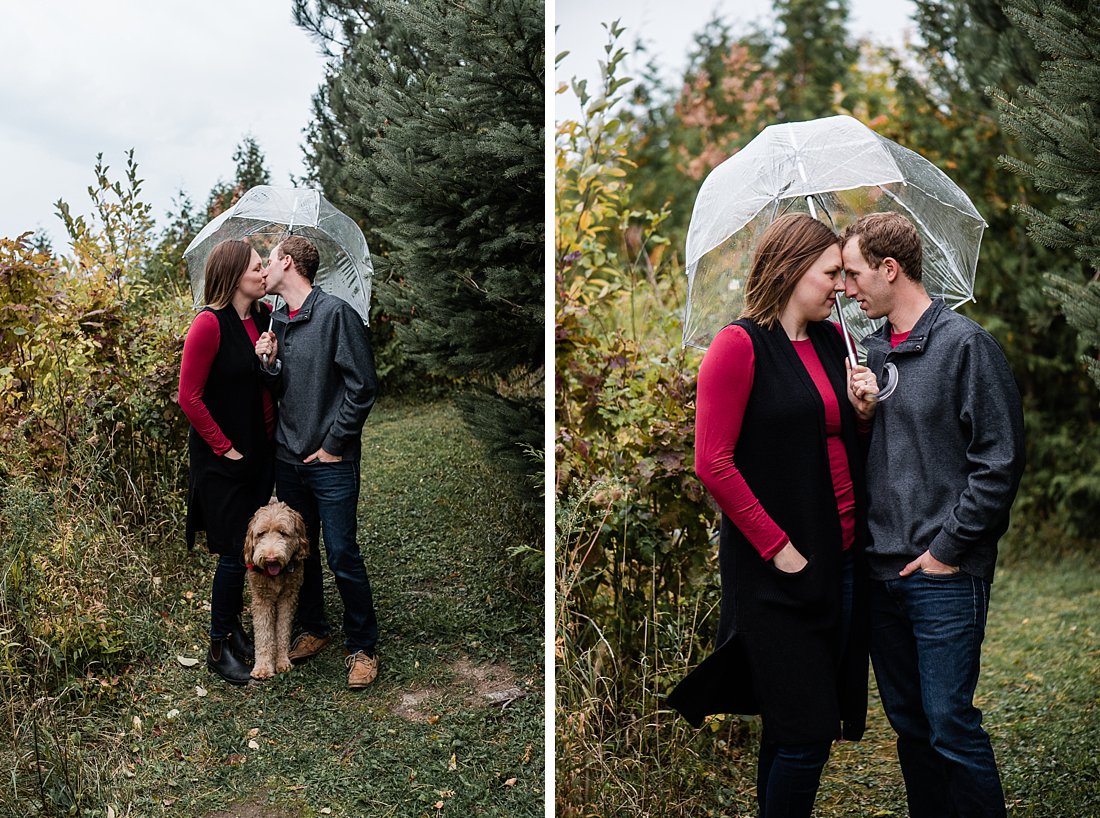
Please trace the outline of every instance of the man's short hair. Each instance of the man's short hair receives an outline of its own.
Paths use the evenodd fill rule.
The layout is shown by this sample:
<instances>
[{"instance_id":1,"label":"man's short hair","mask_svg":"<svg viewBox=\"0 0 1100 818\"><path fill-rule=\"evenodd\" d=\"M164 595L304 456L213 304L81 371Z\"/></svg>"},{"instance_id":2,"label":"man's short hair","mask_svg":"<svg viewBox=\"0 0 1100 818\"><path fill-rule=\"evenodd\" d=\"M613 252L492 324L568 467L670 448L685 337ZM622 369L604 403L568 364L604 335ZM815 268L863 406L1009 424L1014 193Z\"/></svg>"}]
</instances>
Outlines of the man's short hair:
<instances>
[{"instance_id":1,"label":"man's short hair","mask_svg":"<svg viewBox=\"0 0 1100 818\"><path fill-rule=\"evenodd\" d=\"M878 268L886 257L895 259L909 279L915 282L922 282L922 244L920 236L914 225L907 217L895 212L878 212L865 215L847 227L842 235L842 244L846 244L853 237L858 237L858 244L861 254L871 267Z\"/></svg>"},{"instance_id":2,"label":"man's short hair","mask_svg":"<svg viewBox=\"0 0 1100 818\"><path fill-rule=\"evenodd\" d=\"M290 236L278 245L279 258L290 256L298 271L308 279L311 284L314 282L320 263L318 250L313 243L301 236Z\"/></svg>"}]
</instances>

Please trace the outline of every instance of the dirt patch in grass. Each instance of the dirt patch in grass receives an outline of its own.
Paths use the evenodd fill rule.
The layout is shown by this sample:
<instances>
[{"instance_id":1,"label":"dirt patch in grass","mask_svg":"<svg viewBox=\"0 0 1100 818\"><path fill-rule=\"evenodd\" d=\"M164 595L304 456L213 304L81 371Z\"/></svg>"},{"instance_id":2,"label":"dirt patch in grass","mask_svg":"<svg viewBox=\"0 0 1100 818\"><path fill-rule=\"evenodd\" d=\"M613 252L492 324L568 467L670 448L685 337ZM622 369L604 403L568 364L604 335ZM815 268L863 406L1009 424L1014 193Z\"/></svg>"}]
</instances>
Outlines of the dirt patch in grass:
<instances>
[{"instance_id":1,"label":"dirt patch in grass","mask_svg":"<svg viewBox=\"0 0 1100 818\"><path fill-rule=\"evenodd\" d=\"M265 803L247 802L242 802L231 806L224 810L207 814L201 818L298 818L301 813L290 813Z\"/></svg>"},{"instance_id":2,"label":"dirt patch in grass","mask_svg":"<svg viewBox=\"0 0 1100 818\"><path fill-rule=\"evenodd\" d=\"M516 676L508 666L499 663L473 664L467 657L461 657L451 665L451 669L458 678L460 684L471 691L465 699L468 706L504 705L527 694L525 689L517 683Z\"/></svg>"},{"instance_id":3,"label":"dirt patch in grass","mask_svg":"<svg viewBox=\"0 0 1100 818\"><path fill-rule=\"evenodd\" d=\"M398 703L391 709L394 714L409 721L422 722L428 721L432 714L423 707L426 703L439 700L444 694L444 690L440 688L427 688L421 687L401 693Z\"/></svg>"},{"instance_id":4,"label":"dirt patch in grass","mask_svg":"<svg viewBox=\"0 0 1100 818\"><path fill-rule=\"evenodd\" d=\"M529 693L529 683L519 682L513 670L503 663L488 663L476 664L464 655L445 667L454 675L454 680L446 686L418 686L400 693L397 703L390 709L394 714L409 721L422 722L428 721L436 714L430 706L446 698L460 697L466 708L497 706L503 707Z\"/></svg>"}]
</instances>

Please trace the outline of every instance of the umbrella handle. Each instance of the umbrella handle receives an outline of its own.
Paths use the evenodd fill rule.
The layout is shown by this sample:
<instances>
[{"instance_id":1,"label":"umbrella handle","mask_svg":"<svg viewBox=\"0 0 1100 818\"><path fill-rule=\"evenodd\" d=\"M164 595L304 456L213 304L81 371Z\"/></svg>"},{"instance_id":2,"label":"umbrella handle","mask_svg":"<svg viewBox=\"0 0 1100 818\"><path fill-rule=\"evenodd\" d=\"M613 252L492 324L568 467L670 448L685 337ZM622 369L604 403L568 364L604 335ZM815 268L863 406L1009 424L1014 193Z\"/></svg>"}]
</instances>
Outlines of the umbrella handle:
<instances>
[{"instance_id":1,"label":"umbrella handle","mask_svg":"<svg viewBox=\"0 0 1100 818\"><path fill-rule=\"evenodd\" d=\"M897 388L899 381L898 371L896 365L892 362L886 362L883 373L884 383L875 399L879 402L885 400L891 396Z\"/></svg>"},{"instance_id":2,"label":"umbrella handle","mask_svg":"<svg viewBox=\"0 0 1100 818\"><path fill-rule=\"evenodd\" d=\"M836 298L836 308L843 337L849 360L853 368L859 365L857 356L848 328L840 301L842 295L838 292Z\"/></svg>"}]
</instances>

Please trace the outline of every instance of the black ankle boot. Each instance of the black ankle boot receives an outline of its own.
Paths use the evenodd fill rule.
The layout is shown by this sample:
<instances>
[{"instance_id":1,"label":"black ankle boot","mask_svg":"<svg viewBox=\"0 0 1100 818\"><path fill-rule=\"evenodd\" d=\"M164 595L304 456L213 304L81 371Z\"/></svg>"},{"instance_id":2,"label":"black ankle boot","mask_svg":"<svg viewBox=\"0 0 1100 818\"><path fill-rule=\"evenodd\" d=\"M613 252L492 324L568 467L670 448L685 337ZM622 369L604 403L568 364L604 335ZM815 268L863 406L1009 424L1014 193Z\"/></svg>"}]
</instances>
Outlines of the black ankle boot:
<instances>
[{"instance_id":1,"label":"black ankle boot","mask_svg":"<svg viewBox=\"0 0 1100 818\"><path fill-rule=\"evenodd\" d=\"M223 678L227 682L233 685L242 686L248 684L251 680L249 667L236 657L229 647L229 638L224 639L212 640L208 651L207 664L209 670Z\"/></svg>"},{"instance_id":2,"label":"black ankle boot","mask_svg":"<svg viewBox=\"0 0 1100 818\"><path fill-rule=\"evenodd\" d=\"M230 634L227 640L228 646L234 655L245 664L254 666L255 658L254 641L248 637L242 627L237 626Z\"/></svg>"}]
</instances>

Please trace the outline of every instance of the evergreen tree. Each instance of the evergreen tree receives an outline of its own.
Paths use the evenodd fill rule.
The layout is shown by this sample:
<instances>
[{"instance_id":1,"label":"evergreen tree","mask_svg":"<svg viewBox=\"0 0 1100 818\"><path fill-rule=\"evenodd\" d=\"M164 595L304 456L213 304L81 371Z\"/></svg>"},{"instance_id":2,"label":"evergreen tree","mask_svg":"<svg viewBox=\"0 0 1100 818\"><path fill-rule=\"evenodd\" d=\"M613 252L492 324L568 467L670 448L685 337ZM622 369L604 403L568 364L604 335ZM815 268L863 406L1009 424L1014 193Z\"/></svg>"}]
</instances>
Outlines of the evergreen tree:
<instances>
[{"instance_id":1,"label":"evergreen tree","mask_svg":"<svg viewBox=\"0 0 1100 818\"><path fill-rule=\"evenodd\" d=\"M947 55L947 60L926 59L922 62L937 85L945 90L951 98L961 96L981 99L985 88L995 86L1007 88L1034 81L1039 59L1030 41L1005 15L998 0L915 0L915 18L926 45L925 53L931 55Z\"/></svg>"},{"instance_id":2,"label":"evergreen tree","mask_svg":"<svg viewBox=\"0 0 1100 818\"><path fill-rule=\"evenodd\" d=\"M184 191L180 191L173 201L174 211L168 211L165 226L145 270L144 278L157 289L185 293L190 293L189 273L184 258L185 250L204 225L203 215L197 212L191 199Z\"/></svg>"},{"instance_id":3,"label":"evergreen tree","mask_svg":"<svg viewBox=\"0 0 1100 818\"><path fill-rule=\"evenodd\" d=\"M849 10L849 0L775 0L774 6L783 43L772 67L781 84L778 96L783 120L802 121L836 114L838 107L850 108L853 100L845 94L844 87L850 68L858 59L858 51L852 44L847 29Z\"/></svg>"},{"instance_id":4,"label":"evergreen tree","mask_svg":"<svg viewBox=\"0 0 1100 818\"><path fill-rule=\"evenodd\" d=\"M993 98L982 85L1007 91L1039 74L1039 60L1027 37L989 0L917 0L921 34L929 46L917 52L921 77L900 67L897 83L904 108L882 132L932 159L968 193L989 225L983 240L975 291L977 302L961 309L991 331L1004 348L1022 393L1028 427L1028 467L1017 503L1018 517L1032 532L1046 525L1078 534L1095 531L1100 518L1100 464L1091 453L1100 445L1100 416L1091 381L1078 365L1079 342L1058 306L1042 286L1045 272L1080 280L1080 262L1068 254L1044 247L1028 235L1015 205L1024 203L1044 213L1057 204L1059 192L1040 189L1024 176L1003 172L996 157L1004 154L1031 162L1027 149L999 124ZM906 129L899 135L892 131L900 123ZM1004 42L1004 49L992 45L997 38Z\"/></svg>"},{"instance_id":5,"label":"evergreen tree","mask_svg":"<svg viewBox=\"0 0 1100 818\"><path fill-rule=\"evenodd\" d=\"M328 106L310 142L311 165L326 188L332 180L386 250L378 294L387 312L408 318L396 328L405 353L430 371L470 386L464 405L467 421L488 441L502 461L531 474L542 469L526 452L543 448L543 7L537 0L384 0L369 5L357 4L354 18L345 3L298 3L298 20L319 38L343 36L349 47L335 67L317 103Z\"/></svg>"},{"instance_id":6,"label":"evergreen tree","mask_svg":"<svg viewBox=\"0 0 1100 818\"><path fill-rule=\"evenodd\" d=\"M363 230L373 257L386 258L389 247L358 195L361 185L351 168L350 151L365 152L370 139L380 132L385 120L370 110L357 110L354 100L354 89L375 81L374 60L381 60L397 65L413 66L422 71L440 71L444 68L436 51L417 48L415 34L406 30L407 22L403 17L386 13L380 4L339 0L293 0L294 21L308 33L331 60L323 83L313 98L313 117L306 131L305 159L309 170L308 181L321 186L327 198L356 221ZM409 5L408 0L401 0L400 5Z\"/></svg>"},{"instance_id":7,"label":"evergreen tree","mask_svg":"<svg viewBox=\"0 0 1100 818\"><path fill-rule=\"evenodd\" d=\"M235 164L234 179L230 182L219 181L211 191L207 201L206 214L208 219L212 219L236 203L244 193L254 186L271 184L271 178L264 155L256 140L251 136L245 136L241 143L237 146L232 157Z\"/></svg>"},{"instance_id":8,"label":"evergreen tree","mask_svg":"<svg viewBox=\"0 0 1100 818\"><path fill-rule=\"evenodd\" d=\"M1059 195L1046 209L1024 204L1017 207L1027 220L1030 235L1045 247L1071 251L1088 271L1089 283L1064 275L1047 274L1051 293L1058 299L1066 316L1091 350L1100 346L1100 193L1100 94L1100 20L1087 2L1060 0L1006 0L1005 12L1033 41L1036 47L1051 58L1042 64L1036 84L1019 86L1015 101L1002 91L994 92L1003 127L1014 136L1032 158L1001 157L1007 166L1032 181L1039 190L1053 191ZM1100 386L1100 363L1094 355L1085 359L1093 380Z\"/></svg>"}]
</instances>

